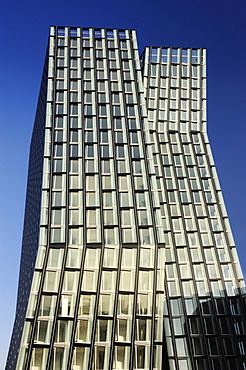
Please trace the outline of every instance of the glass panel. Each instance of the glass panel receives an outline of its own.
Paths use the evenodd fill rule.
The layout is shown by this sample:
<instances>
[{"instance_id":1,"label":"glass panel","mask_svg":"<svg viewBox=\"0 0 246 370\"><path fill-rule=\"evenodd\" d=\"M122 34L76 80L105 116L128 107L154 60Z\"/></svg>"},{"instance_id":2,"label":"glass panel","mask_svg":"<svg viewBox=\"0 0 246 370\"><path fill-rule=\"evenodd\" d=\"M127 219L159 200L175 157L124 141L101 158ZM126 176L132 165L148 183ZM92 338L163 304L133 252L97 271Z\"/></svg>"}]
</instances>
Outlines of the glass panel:
<instances>
[{"instance_id":1,"label":"glass panel","mask_svg":"<svg viewBox=\"0 0 246 370\"><path fill-rule=\"evenodd\" d=\"M116 328L116 335L115 340L120 342L131 341L132 320L128 318L126 319L117 319Z\"/></svg>"},{"instance_id":2,"label":"glass panel","mask_svg":"<svg viewBox=\"0 0 246 370\"><path fill-rule=\"evenodd\" d=\"M53 351L53 355L51 369L54 370L58 369L65 370L67 369L67 359L68 361L69 348L67 347L63 348L59 348L55 347Z\"/></svg>"},{"instance_id":3,"label":"glass panel","mask_svg":"<svg viewBox=\"0 0 246 370\"><path fill-rule=\"evenodd\" d=\"M72 369L75 370L87 370L88 368L88 364L90 348L86 347L75 347L73 355L72 365Z\"/></svg>"},{"instance_id":4,"label":"glass panel","mask_svg":"<svg viewBox=\"0 0 246 370\"><path fill-rule=\"evenodd\" d=\"M104 259L103 266L108 267L117 267L118 259L118 249L114 248L105 248L104 251Z\"/></svg>"},{"instance_id":5,"label":"glass panel","mask_svg":"<svg viewBox=\"0 0 246 370\"><path fill-rule=\"evenodd\" d=\"M138 286L138 290L153 290L153 271L139 271L139 277Z\"/></svg>"},{"instance_id":6,"label":"glass panel","mask_svg":"<svg viewBox=\"0 0 246 370\"><path fill-rule=\"evenodd\" d=\"M59 310L58 312L59 316L73 316L74 312L76 298L76 294L68 295L70 294L63 294L62 293L60 303Z\"/></svg>"},{"instance_id":7,"label":"glass panel","mask_svg":"<svg viewBox=\"0 0 246 370\"><path fill-rule=\"evenodd\" d=\"M95 295L81 295L79 307L78 312L78 316L86 316L90 315L91 317L94 313L95 297Z\"/></svg>"},{"instance_id":8,"label":"glass panel","mask_svg":"<svg viewBox=\"0 0 246 370\"><path fill-rule=\"evenodd\" d=\"M95 341L98 342L110 342L111 336L112 324L112 320L104 320L98 319L96 325L96 332Z\"/></svg>"},{"instance_id":9,"label":"glass panel","mask_svg":"<svg viewBox=\"0 0 246 370\"><path fill-rule=\"evenodd\" d=\"M48 349L42 348L35 348L32 350L31 365L31 369L42 369L42 370L46 369L46 364L48 352Z\"/></svg>"},{"instance_id":10,"label":"glass panel","mask_svg":"<svg viewBox=\"0 0 246 370\"><path fill-rule=\"evenodd\" d=\"M97 286L97 279L98 271L96 270L92 271L84 271L83 276L82 284L82 288L80 289L87 291L96 290Z\"/></svg>"},{"instance_id":11,"label":"glass panel","mask_svg":"<svg viewBox=\"0 0 246 370\"><path fill-rule=\"evenodd\" d=\"M101 315L113 315L114 305L114 294L100 294L99 299L98 314Z\"/></svg>"},{"instance_id":12,"label":"glass panel","mask_svg":"<svg viewBox=\"0 0 246 370\"><path fill-rule=\"evenodd\" d=\"M137 302L138 312L139 315L151 315L152 313L152 294L138 294Z\"/></svg>"},{"instance_id":13,"label":"glass panel","mask_svg":"<svg viewBox=\"0 0 246 370\"><path fill-rule=\"evenodd\" d=\"M71 321L62 320L58 320L57 323L55 337L55 342L58 343L69 343L71 335L72 327L73 322Z\"/></svg>"},{"instance_id":14,"label":"glass panel","mask_svg":"<svg viewBox=\"0 0 246 370\"><path fill-rule=\"evenodd\" d=\"M60 277L60 271L46 271L44 285L43 290L46 291L56 291L58 290L58 286Z\"/></svg>"},{"instance_id":15,"label":"glass panel","mask_svg":"<svg viewBox=\"0 0 246 370\"><path fill-rule=\"evenodd\" d=\"M48 316L53 317L54 315L55 308L56 302L56 296L48 296L42 295L39 309L38 316Z\"/></svg>"},{"instance_id":16,"label":"glass panel","mask_svg":"<svg viewBox=\"0 0 246 370\"><path fill-rule=\"evenodd\" d=\"M34 339L34 343L49 343L50 339L52 325L52 321L37 321L36 326Z\"/></svg>"},{"instance_id":17,"label":"glass panel","mask_svg":"<svg viewBox=\"0 0 246 370\"><path fill-rule=\"evenodd\" d=\"M132 314L133 306L133 295L131 294L119 294L118 299L118 305L117 314L120 315L130 315Z\"/></svg>"},{"instance_id":18,"label":"glass panel","mask_svg":"<svg viewBox=\"0 0 246 370\"><path fill-rule=\"evenodd\" d=\"M138 341L150 341L151 333L151 320L138 319L137 318L136 323L135 340Z\"/></svg>"},{"instance_id":19,"label":"glass panel","mask_svg":"<svg viewBox=\"0 0 246 370\"><path fill-rule=\"evenodd\" d=\"M144 369L146 370L150 368L150 348L149 346L145 346L139 345L140 346L135 346L134 363L136 369Z\"/></svg>"},{"instance_id":20,"label":"glass panel","mask_svg":"<svg viewBox=\"0 0 246 370\"><path fill-rule=\"evenodd\" d=\"M78 320L77 325L75 337L75 341L78 342L90 342L91 340L92 323L93 323L92 319L84 319L82 320Z\"/></svg>"},{"instance_id":21,"label":"glass panel","mask_svg":"<svg viewBox=\"0 0 246 370\"><path fill-rule=\"evenodd\" d=\"M114 351L113 370L124 369L129 369L130 350L130 347L122 346L115 346Z\"/></svg>"},{"instance_id":22,"label":"glass panel","mask_svg":"<svg viewBox=\"0 0 246 370\"><path fill-rule=\"evenodd\" d=\"M82 253L82 249L68 248L68 252L67 257L66 266L69 267L79 268L81 263Z\"/></svg>"},{"instance_id":23,"label":"glass panel","mask_svg":"<svg viewBox=\"0 0 246 370\"><path fill-rule=\"evenodd\" d=\"M99 370L97 369L104 370L108 370L108 363L109 359L110 349L107 345L106 347L95 346L94 351L94 355L92 369L95 370Z\"/></svg>"},{"instance_id":24,"label":"glass panel","mask_svg":"<svg viewBox=\"0 0 246 370\"><path fill-rule=\"evenodd\" d=\"M131 290L131 292L134 288L135 280L135 272L134 270L128 271L123 271L125 270L121 271L120 282L120 290L127 290L127 291Z\"/></svg>"},{"instance_id":25,"label":"glass panel","mask_svg":"<svg viewBox=\"0 0 246 370\"><path fill-rule=\"evenodd\" d=\"M111 291L115 289L116 273L116 271L102 271L101 284L101 291Z\"/></svg>"},{"instance_id":26,"label":"glass panel","mask_svg":"<svg viewBox=\"0 0 246 370\"><path fill-rule=\"evenodd\" d=\"M78 283L79 273L78 271L65 271L63 283L63 291L70 292L77 292L77 287Z\"/></svg>"}]
</instances>

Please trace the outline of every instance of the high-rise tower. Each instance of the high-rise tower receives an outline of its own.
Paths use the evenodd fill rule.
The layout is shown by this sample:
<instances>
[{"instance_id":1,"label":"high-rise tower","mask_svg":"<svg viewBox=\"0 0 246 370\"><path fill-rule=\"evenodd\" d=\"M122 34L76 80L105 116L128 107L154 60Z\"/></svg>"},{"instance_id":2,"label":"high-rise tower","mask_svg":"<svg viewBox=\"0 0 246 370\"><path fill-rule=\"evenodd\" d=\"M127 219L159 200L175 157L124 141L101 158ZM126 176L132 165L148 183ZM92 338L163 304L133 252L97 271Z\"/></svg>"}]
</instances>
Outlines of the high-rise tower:
<instances>
[{"instance_id":1,"label":"high-rise tower","mask_svg":"<svg viewBox=\"0 0 246 370\"><path fill-rule=\"evenodd\" d=\"M204 49L182 48L147 47L140 59L134 30L127 30L51 27L49 42L31 147L25 219L16 317L6 369L55 370L146 369L195 370L246 369L245 306L242 294L244 284L206 132L206 58Z\"/></svg>"}]
</instances>

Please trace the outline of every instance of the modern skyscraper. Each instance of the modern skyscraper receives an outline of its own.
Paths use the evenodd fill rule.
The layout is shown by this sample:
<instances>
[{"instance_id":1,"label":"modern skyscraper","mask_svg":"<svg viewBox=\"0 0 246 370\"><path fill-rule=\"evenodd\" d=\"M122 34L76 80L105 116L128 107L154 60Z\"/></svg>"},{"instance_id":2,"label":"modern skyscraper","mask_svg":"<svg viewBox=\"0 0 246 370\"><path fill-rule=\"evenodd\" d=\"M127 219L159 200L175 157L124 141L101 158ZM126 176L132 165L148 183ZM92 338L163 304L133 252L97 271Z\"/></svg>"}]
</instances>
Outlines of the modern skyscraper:
<instances>
[{"instance_id":1,"label":"modern skyscraper","mask_svg":"<svg viewBox=\"0 0 246 370\"><path fill-rule=\"evenodd\" d=\"M147 47L140 58L134 30L124 30L51 27L48 47L31 146L25 218L16 316L6 369L55 370L143 369L148 370L195 370L246 369L245 304L243 297L244 283L206 132L206 57L204 49L182 48Z\"/></svg>"}]
</instances>

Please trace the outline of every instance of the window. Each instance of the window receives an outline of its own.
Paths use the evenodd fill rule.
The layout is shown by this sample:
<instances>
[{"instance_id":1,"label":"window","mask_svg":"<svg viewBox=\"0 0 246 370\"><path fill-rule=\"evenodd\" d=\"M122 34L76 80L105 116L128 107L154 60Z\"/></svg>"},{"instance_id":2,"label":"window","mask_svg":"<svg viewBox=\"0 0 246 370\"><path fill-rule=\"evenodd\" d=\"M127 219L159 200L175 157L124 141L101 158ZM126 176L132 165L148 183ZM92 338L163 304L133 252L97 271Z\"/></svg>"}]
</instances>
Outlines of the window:
<instances>
[{"instance_id":1,"label":"window","mask_svg":"<svg viewBox=\"0 0 246 370\"><path fill-rule=\"evenodd\" d=\"M106 103L106 94L104 93L98 93L98 99L99 103Z\"/></svg>"},{"instance_id":2,"label":"window","mask_svg":"<svg viewBox=\"0 0 246 370\"><path fill-rule=\"evenodd\" d=\"M111 39L114 38L114 31L112 30L107 30L107 38ZM111 41L109 42L113 42L115 41Z\"/></svg>"},{"instance_id":3,"label":"window","mask_svg":"<svg viewBox=\"0 0 246 370\"><path fill-rule=\"evenodd\" d=\"M111 49L109 49L109 59L115 59L116 57L115 50Z\"/></svg>"},{"instance_id":4,"label":"window","mask_svg":"<svg viewBox=\"0 0 246 370\"><path fill-rule=\"evenodd\" d=\"M91 143L95 141L94 138L94 133L96 132L92 131L85 131L85 143Z\"/></svg>"},{"instance_id":5,"label":"window","mask_svg":"<svg viewBox=\"0 0 246 370\"><path fill-rule=\"evenodd\" d=\"M133 106L127 106L127 112L128 116L135 116L135 107Z\"/></svg>"},{"instance_id":6,"label":"window","mask_svg":"<svg viewBox=\"0 0 246 370\"><path fill-rule=\"evenodd\" d=\"M71 104L70 107L70 114L73 115L78 115L78 105L76 104Z\"/></svg>"},{"instance_id":7,"label":"window","mask_svg":"<svg viewBox=\"0 0 246 370\"><path fill-rule=\"evenodd\" d=\"M107 116L107 106L105 105L99 105L99 115L102 116Z\"/></svg>"},{"instance_id":8,"label":"window","mask_svg":"<svg viewBox=\"0 0 246 370\"><path fill-rule=\"evenodd\" d=\"M101 146L101 158L108 158L109 156L109 145L105 145Z\"/></svg>"},{"instance_id":9,"label":"window","mask_svg":"<svg viewBox=\"0 0 246 370\"><path fill-rule=\"evenodd\" d=\"M121 212L122 226L130 226L132 225L133 213L132 215L133 210L122 210Z\"/></svg>"},{"instance_id":10,"label":"window","mask_svg":"<svg viewBox=\"0 0 246 370\"><path fill-rule=\"evenodd\" d=\"M122 145L123 146L118 145L117 147L116 145L116 154L117 158L125 158L124 150L124 146Z\"/></svg>"},{"instance_id":11,"label":"window","mask_svg":"<svg viewBox=\"0 0 246 370\"><path fill-rule=\"evenodd\" d=\"M92 115L92 105L89 105L85 104L84 107L84 114L89 116Z\"/></svg>"},{"instance_id":12,"label":"window","mask_svg":"<svg viewBox=\"0 0 246 370\"><path fill-rule=\"evenodd\" d=\"M85 156L88 157L94 157L94 146L92 145L86 145L85 148Z\"/></svg>"},{"instance_id":13,"label":"window","mask_svg":"<svg viewBox=\"0 0 246 370\"><path fill-rule=\"evenodd\" d=\"M121 116L121 110L120 106L113 106L113 115L116 116Z\"/></svg>"},{"instance_id":14,"label":"window","mask_svg":"<svg viewBox=\"0 0 246 370\"><path fill-rule=\"evenodd\" d=\"M140 157L140 153L139 146L132 146L131 148L132 158L137 159L141 158Z\"/></svg>"},{"instance_id":15,"label":"window","mask_svg":"<svg viewBox=\"0 0 246 370\"><path fill-rule=\"evenodd\" d=\"M123 59L128 59L129 58L128 51L126 50L125 50L121 51L122 60Z\"/></svg>"}]
</instances>

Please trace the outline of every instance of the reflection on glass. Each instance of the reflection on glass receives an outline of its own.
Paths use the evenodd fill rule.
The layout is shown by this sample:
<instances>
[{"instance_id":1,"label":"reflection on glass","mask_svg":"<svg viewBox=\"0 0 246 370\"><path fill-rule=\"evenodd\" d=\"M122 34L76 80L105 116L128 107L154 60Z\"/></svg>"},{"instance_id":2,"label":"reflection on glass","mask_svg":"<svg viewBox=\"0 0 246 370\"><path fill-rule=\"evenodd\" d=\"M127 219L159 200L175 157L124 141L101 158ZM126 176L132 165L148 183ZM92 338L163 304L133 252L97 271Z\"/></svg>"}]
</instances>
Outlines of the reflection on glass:
<instances>
[{"instance_id":1,"label":"reflection on glass","mask_svg":"<svg viewBox=\"0 0 246 370\"><path fill-rule=\"evenodd\" d=\"M114 351L113 370L124 369L128 369L129 367L130 351L130 347L124 346L115 346Z\"/></svg>"}]
</instances>

